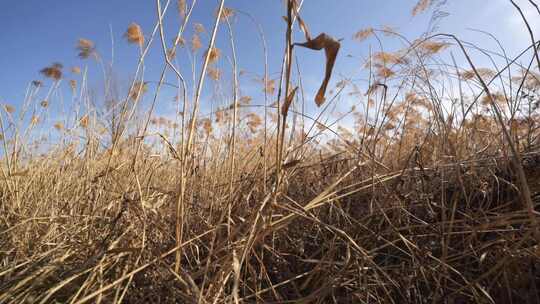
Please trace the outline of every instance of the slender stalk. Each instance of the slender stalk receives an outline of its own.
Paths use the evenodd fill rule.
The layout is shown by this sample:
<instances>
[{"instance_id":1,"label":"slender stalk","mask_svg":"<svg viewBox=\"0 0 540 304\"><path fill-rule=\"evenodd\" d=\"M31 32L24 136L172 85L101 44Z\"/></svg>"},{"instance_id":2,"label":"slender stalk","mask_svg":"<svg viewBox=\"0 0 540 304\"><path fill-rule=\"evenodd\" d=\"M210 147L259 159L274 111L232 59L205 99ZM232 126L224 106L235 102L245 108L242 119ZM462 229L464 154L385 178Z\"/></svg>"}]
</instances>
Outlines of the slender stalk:
<instances>
[{"instance_id":1,"label":"slender stalk","mask_svg":"<svg viewBox=\"0 0 540 304\"><path fill-rule=\"evenodd\" d=\"M229 39L232 52L232 58L233 62L232 69L233 85L232 89L233 105L233 114L231 126L231 135L229 149L230 168L229 175L229 191L228 214L228 232L230 236L231 230L231 210L234 199L233 198L233 184L235 168L235 158L236 136L236 132L238 116L238 80L236 46L235 48L234 36L231 24L228 17L224 17L227 24L229 35Z\"/></svg>"},{"instance_id":2,"label":"slender stalk","mask_svg":"<svg viewBox=\"0 0 540 304\"><path fill-rule=\"evenodd\" d=\"M187 175L186 177L186 162L191 161L191 149L196 131L196 124L200 101L200 98L208 66L210 60L211 52L214 46L220 22L221 15L223 11L225 0L221 0L219 6L207 52L206 54L197 86L193 103L193 109L190 118L187 142L186 143L186 149L182 158L185 163L182 167L181 178L181 183L180 187L181 191L177 205L177 210L183 210L185 191ZM177 244L181 244L182 236L182 229L183 223L177 216L176 229L176 234ZM181 252L179 250L176 255L175 272L179 272L180 266Z\"/></svg>"},{"instance_id":3,"label":"slender stalk","mask_svg":"<svg viewBox=\"0 0 540 304\"><path fill-rule=\"evenodd\" d=\"M286 41L285 64L286 67L284 81L285 79L285 91L284 95L286 99L290 91L291 75L293 56L292 30L293 22L293 0L288 0L287 5L287 20ZM282 126L280 131L278 129L278 135L279 137L277 143L278 148L276 168L276 179L277 183L276 190L280 187L282 176L283 149L285 136L286 122L287 116L284 112L281 121ZM282 114L281 112L279 98L278 101L278 115Z\"/></svg>"}]
</instances>

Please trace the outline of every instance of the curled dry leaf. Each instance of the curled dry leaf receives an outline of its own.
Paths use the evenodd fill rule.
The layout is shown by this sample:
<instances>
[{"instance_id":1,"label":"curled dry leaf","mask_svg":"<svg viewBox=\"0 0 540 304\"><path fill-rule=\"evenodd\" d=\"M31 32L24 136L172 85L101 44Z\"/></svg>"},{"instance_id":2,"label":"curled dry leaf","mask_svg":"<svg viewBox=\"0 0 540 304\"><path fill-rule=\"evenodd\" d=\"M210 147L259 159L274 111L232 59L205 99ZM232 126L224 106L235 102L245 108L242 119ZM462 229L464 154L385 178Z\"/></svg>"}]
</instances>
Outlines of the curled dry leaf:
<instances>
[{"instance_id":1,"label":"curled dry leaf","mask_svg":"<svg viewBox=\"0 0 540 304\"><path fill-rule=\"evenodd\" d=\"M300 29L302 30L305 36L306 40L307 41L308 41L312 40L310 35L309 32L307 25L305 23L299 15L297 15L297 18Z\"/></svg>"},{"instance_id":2,"label":"curled dry leaf","mask_svg":"<svg viewBox=\"0 0 540 304\"><path fill-rule=\"evenodd\" d=\"M293 168L294 167L301 163L301 160L297 159L293 160L292 160L283 164L282 168L285 169Z\"/></svg>"},{"instance_id":3,"label":"curled dry leaf","mask_svg":"<svg viewBox=\"0 0 540 304\"><path fill-rule=\"evenodd\" d=\"M281 112L282 115L285 116L287 115L289 108L293 100L295 95L298 88L299 87L295 87L288 95L282 107Z\"/></svg>"},{"instance_id":4,"label":"curled dry leaf","mask_svg":"<svg viewBox=\"0 0 540 304\"><path fill-rule=\"evenodd\" d=\"M305 47L314 50L319 50L324 49L326 58L325 72L325 76L323 81L317 94L315 100L317 106L321 106L325 100L325 95L328 84L331 77L333 68L340 48L340 42L325 33L322 33L315 38L310 40L309 40L304 43L295 43L294 45ZM306 27L303 27L305 30L306 37L310 37Z\"/></svg>"}]
</instances>

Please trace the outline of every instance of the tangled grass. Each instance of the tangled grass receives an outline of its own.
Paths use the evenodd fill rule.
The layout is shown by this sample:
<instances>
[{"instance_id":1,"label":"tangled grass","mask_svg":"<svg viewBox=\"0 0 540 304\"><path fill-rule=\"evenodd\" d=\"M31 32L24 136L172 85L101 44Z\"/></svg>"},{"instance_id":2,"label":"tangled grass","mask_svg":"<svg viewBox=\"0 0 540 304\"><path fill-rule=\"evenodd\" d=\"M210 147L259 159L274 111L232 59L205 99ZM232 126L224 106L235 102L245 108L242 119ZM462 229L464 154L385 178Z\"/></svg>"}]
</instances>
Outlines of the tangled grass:
<instances>
[{"instance_id":1,"label":"tangled grass","mask_svg":"<svg viewBox=\"0 0 540 304\"><path fill-rule=\"evenodd\" d=\"M260 80L262 97L240 96L233 30L234 18L249 17L219 3L213 29L196 30L190 47L183 47L184 31L197 1L177 3L182 25L171 47L167 45L162 22L169 6L156 1L158 20L155 31L146 35L136 22L129 25L125 38L139 47L140 58L134 78L123 98L106 92L100 107L90 100L85 68L72 67L73 76L81 79L67 83L75 96L72 115L45 125L55 92L62 89L62 64L54 64L41 71L53 83L43 99L41 81L33 81L22 108L4 104L0 118L2 153L0 192L0 303L442 303L538 303L540 282L538 210L540 202L539 75L534 64L538 43L532 36L531 47L514 59L494 51L482 53L503 64L490 68L476 68L469 54L480 49L453 36L430 34L411 42L388 28L360 30L354 38L363 41L384 33L402 41L407 45L397 51L372 53L364 65L371 80L366 87L344 78L316 102L323 106L315 118L305 111L301 73L293 78L293 28L297 22L312 50L333 46L328 60L333 62L340 42L325 34L327 41L317 46L300 16L302 2L288 1L286 42L281 79L269 79L267 64ZM178 84L175 117L157 117L154 112L165 77L154 83L143 78L144 57L153 42L163 54L165 70L173 71ZM226 55L233 64L232 95L208 113L200 114L201 93L207 73L215 83L220 83L218 61ZM189 95L185 79L172 55L190 51L193 57L203 47L202 30L208 33L199 76ZM365 98L362 109L352 108L344 114L329 113L334 105L345 98ZM77 48L80 57L104 62L89 39L80 39ZM228 28L231 55L215 46L216 33L219 26ZM463 66L447 62L446 49L463 54ZM436 1L419 1L412 14L429 9ZM53 128L54 138L42 138L39 129ZM324 77L324 95L332 66ZM143 99L150 94L152 102L144 107ZM113 77L105 77L106 87L110 89ZM528 67L518 63L524 58L532 62ZM353 125L341 124L347 117L354 120ZM446 86L460 88L455 96ZM264 34L259 26L266 60Z\"/></svg>"}]
</instances>

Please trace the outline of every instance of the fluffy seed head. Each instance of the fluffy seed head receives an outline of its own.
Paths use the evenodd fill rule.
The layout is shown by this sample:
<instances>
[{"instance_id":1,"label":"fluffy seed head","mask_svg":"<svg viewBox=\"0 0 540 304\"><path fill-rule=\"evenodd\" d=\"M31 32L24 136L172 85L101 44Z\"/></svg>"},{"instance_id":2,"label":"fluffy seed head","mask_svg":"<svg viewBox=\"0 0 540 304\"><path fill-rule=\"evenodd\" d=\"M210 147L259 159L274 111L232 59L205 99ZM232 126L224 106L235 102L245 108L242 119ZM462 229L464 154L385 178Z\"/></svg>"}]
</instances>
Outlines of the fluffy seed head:
<instances>
[{"instance_id":1,"label":"fluffy seed head","mask_svg":"<svg viewBox=\"0 0 540 304\"><path fill-rule=\"evenodd\" d=\"M15 112L15 108L13 106L6 104L5 106L4 104L4 109L6 112L11 114Z\"/></svg>"},{"instance_id":2,"label":"fluffy seed head","mask_svg":"<svg viewBox=\"0 0 540 304\"><path fill-rule=\"evenodd\" d=\"M139 81L138 81L134 83L132 90L131 90L129 95L131 100L136 101L145 93L147 92L148 88L147 84Z\"/></svg>"},{"instance_id":3,"label":"fluffy seed head","mask_svg":"<svg viewBox=\"0 0 540 304\"><path fill-rule=\"evenodd\" d=\"M431 5L432 4L432 0L419 0L415 6L414 7L411 13L413 17L423 12L428 9Z\"/></svg>"},{"instance_id":4,"label":"fluffy seed head","mask_svg":"<svg viewBox=\"0 0 540 304\"><path fill-rule=\"evenodd\" d=\"M203 128L204 131L207 136L210 135L213 129L212 125L212 121L208 118L206 118L202 120L202 124Z\"/></svg>"},{"instance_id":5,"label":"fluffy seed head","mask_svg":"<svg viewBox=\"0 0 540 304\"><path fill-rule=\"evenodd\" d=\"M211 79L215 81L219 80L221 76L221 72L218 68L210 67L208 69L208 74Z\"/></svg>"},{"instance_id":6,"label":"fluffy seed head","mask_svg":"<svg viewBox=\"0 0 540 304\"><path fill-rule=\"evenodd\" d=\"M354 39L360 42L364 41L372 35L374 34L374 29L370 27L359 31L354 35Z\"/></svg>"},{"instance_id":7,"label":"fluffy seed head","mask_svg":"<svg viewBox=\"0 0 540 304\"><path fill-rule=\"evenodd\" d=\"M127 32L124 35L130 44L131 43L137 44L141 47L143 46L144 42L144 35L141 28L137 23L133 22L128 26Z\"/></svg>"},{"instance_id":8,"label":"fluffy seed head","mask_svg":"<svg viewBox=\"0 0 540 304\"><path fill-rule=\"evenodd\" d=\"M243 105L249 105L251 102L252 98L249 96L243 96L239 99L239 103Z\"/></svg>"},{"instance_id":9,"label":"fluffy seed head","mask_svg":"<svg viewBox=\"0 0 540 304\"><path fill-rule=\"evenodd\" d=\"M64 129L64 126L62 122L57 122L53 125L56 130L60 131Z\"/></svg>"},{"instance_id":10,"label":"fluffy seed head","mask_svg":"<svg viewBox=\"0 0 540 304\"><path fill-rule=\"evenodd\" d=\"M62 71L63 65L59 63L53 63L52 65L44 68L40 71L41 74L48 78L49 78L53 79L57 81L61 79L62 77Z\"/></svg>"},{"instance_id":11,"label":"fluffy seed head","mask_svg":"<svg viewBox=\"0 0 540 304\"><path fill-rule=\"evenodd\" d=\"M219 48L213 47L210 51L209 58L209 62L210 64L214 63L220 58L221 54L221 52ZM208 54L208 49L204 55L205 58Z\"/></svg>"},{"instance_id":12,"label":"fluffy seed head","mask_svg":"<svg viewBox=\"0 0 540 304\"><path fill-rule=\"evenodd\" d=\"M246 123L251 133L255 133L260 125L262 125L262 118L258 115L255 113L249 113L246 118L247 118L247 122Z\"/></svg>"},{"instance_id":13,"label":"fluffy seed head","mask_svg":"<svg viewBox=\"0 0 540 304\"><path fill-rule=\"evenodd\" d=\"M95 54L95 47L94 43L90 40L88 39L80 38L78 41L76 48L79 52L78 56L83 59L85 59Z\"/></svg>"},{"instance_id":14,"label":"fluffy seed head","mask_svg":"<svg viewBox=\"0 0 540 304\"><path fill-rule=\"evenodd\" d=\"M177 3L177 7L179 15L183 18L187 17L186 16L186 1L184 0L178 0Z\"/></svg>"},{"instance_id":15,"label":"fluffy seed head","mask_svg":"<svg viewBox=\"0 0 540 304\"><path fill-rule=\"evenodd\" d=\"M200 38L197 34L194 34L191 40L191 49L194 53L195 52L202 47L202 44Z\"/></svg>"},{"instance_id":16,"label":"fluffy seed head","mask_svg":"<svg viewBox=\"0 0 540 304\"><path fill-rule=\"evenodd\" d=\"M268 80L264 85L264 91L269 94L273 94L275 91L275 80ZM264 84L264 80L263 78L263 82Z\"/></svg>"},{"instance_id":17,"label":"fluffy seed head","mask_svg":"<svg viewBox=\"0 0 540 304\"><path fill-rule=\"evenodd\" d=\"M225 7L224 7L220 16L220 20L222 21L226 21L228 19L232 18L235 14L235 10L231 8ZM216 14L217 16L217 11Z\"/></svg>"},{"instance_id":18,"label":"fluffy seed head","mask_svg":"<svg viewBox=\"0 0 540 304\"><path fill-rule=\"evenodd\" d=\"M205 32L205 30L204 26L200 23L195 23L194 25L194 29L197 34L199 34Z\"/></svg>"},{"instance_id":19,"label":"fluffy seed head","mask_svg":"<svg viewBox=\"0 0 540 304\"><path fill-rule=\"evenodd\" d=\"M89 120L88 115L84 115L80 120L79 122L81 127L83 128L87 128L88 126Z\"/></svg>"}]
</instances>

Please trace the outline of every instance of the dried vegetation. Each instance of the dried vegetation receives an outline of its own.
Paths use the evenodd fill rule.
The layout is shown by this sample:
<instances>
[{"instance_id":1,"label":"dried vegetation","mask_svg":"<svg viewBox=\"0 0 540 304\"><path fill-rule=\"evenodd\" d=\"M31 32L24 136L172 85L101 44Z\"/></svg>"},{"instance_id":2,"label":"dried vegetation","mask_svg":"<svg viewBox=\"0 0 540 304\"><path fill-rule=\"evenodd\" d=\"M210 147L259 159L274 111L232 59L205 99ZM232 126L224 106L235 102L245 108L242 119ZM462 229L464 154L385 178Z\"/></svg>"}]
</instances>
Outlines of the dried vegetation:
<instances>
[{"instance_id":1,"label":"dried vegetation","mask_svg":"<svg viewBox=\"0 0 540 304\"><path fill-rule=\"evenodd\" d=\"M106 88L102 97L91 95L85 74L94 64L72 68L74 81L63 83L62 64L56 63L40 71L46 79L32 82L23 105L2 104L0 116L0 303L522 303L538 303L540 278L538 212L540 201L540 67L534 64L538 43L532 39L529 49L513 59L496 50L487 52L449 35L428 33L417 41L409 41L389 27L362 29L344 42L323 33L312 39L300 15L301 4L286 0L287 27L282 66L265 66L264 73L253 76L260 87L260 97L240 94L246 73L236 66L235 20L250 16L219 3L212 28L194 23L190 46L184 47L185 29L196 1L179 1L176 12L157 1L158 18L179 18L184 24L171 46L160 21L146 39L140 26L133 22L124 34L128 42L138 45L141 58L131 84L119 95L112 77L104 70ZM362 62L367 82L339 78L332 72L335 60L346 60L338 52L341 43L367 43L382 36L402 42L403 49L374 51ZM302 86L301 61L297 65L295 53L325 50L326 72L318 94ZM145 49L153 45L155 51L163 52L164 70L172 73L156 82L144 79ZM166 103L159 90L177 83L174 115L158 114L156 101ZM91 39L79 39L75 50L82 59L93 57L104 63ZM187 56L200 62L189 85L176 60ZM49 114L59 106L64 85L74 97L65 117ZM413 9L414 16L439 7L440 1L420 1ZM491 57L494 67L475 67L472 54ZM305 34L306 42L294 43L292 33L296 28ZM201 99L203 87L213 91L212 100ZM312 117L303 105L321 105ZM267 56L262 29L261 60ZM216 33L221 26L227 35L217 40ZM281 71L281 75L269 77L269 69ZM350 111L342 104L352 100ZM209 51L193 56L201 48ZM228 43L217 48L217 41ZM205 86L205 75L212 80Z\"/></svg>"}]
</instances>

